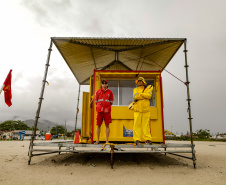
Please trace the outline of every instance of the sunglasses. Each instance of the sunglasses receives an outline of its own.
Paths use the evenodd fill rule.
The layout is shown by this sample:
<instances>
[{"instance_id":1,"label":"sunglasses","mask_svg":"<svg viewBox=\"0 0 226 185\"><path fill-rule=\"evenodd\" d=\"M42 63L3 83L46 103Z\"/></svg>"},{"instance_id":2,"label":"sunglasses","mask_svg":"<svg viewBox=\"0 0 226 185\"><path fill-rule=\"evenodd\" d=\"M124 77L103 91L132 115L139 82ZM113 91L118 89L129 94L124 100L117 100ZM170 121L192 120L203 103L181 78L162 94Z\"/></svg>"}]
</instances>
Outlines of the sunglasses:
<instances>
[{"instance_id":1,"label":"sunglasses","mask_svg":"<svg viewBox=\"0 0 226 185\"><path fill-rule=\"evenodd\" d=\"M105 82L103 83L101 84L109 84Z\"/></svg>"}]
</instances>

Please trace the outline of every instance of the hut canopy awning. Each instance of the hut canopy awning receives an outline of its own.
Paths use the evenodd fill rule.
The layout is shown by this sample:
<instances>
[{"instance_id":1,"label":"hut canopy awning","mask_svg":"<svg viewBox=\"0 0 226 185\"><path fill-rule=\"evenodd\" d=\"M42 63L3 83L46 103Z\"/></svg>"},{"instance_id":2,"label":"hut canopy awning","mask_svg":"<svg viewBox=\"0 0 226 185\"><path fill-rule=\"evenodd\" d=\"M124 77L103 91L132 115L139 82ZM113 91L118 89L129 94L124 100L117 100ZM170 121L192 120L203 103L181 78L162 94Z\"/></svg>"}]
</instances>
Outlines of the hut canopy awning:
<instances>
[{"instance_id":1,"label":"hut canopy awning","mask_svg":"<svg viewBox=\"0 0 226 185\"><path fill-rule=\"evenodd\" d=\"M186 40L185 38L94 38L60 37L52 37L51 39L61 54L67 64L71 70L78 82L82 85L89 85L89 77L93 75L93 70L108 70L125 71L129 70L136 71L162 71L167 65L181 46Z\"/></svg>"}]
</instances>

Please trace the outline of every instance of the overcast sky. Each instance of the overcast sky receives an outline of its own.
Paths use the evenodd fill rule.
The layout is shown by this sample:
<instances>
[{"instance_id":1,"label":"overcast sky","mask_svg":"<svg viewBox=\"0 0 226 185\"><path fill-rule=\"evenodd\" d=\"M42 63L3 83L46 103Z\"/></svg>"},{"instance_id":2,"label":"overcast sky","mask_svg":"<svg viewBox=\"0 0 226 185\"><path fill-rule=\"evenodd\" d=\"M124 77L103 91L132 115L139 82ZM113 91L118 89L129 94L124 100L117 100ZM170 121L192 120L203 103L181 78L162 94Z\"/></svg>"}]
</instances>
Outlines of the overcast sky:
<instances>
[{"instance_id":1,"label":"overcast sky","mask_svg":"<svg viewBox=\"0 0 226 185\"><path fill-rule=\"evenodd\" d=\"M16 0L12 1L2 1L0 7L1 37L0 52L0 85L3 83L10 69L12 69L12 106L8 107L4 102L4 92L0 96L0 121L11 119L15 116L22 119L35 119L41 88L50 40L50 37L139 37L162 38L187 38L190 89L192 102L191 107L193 122L193 131L200 129L209 129L211 133L226 132L226 123L225 119L226 107L225 97L226 93L226 61L225 57L226 49L226 19L226 0L165 0L159 1L151 0L49 0ZM46 87L40 117L60 124L67 120L67 124L74 125L78 94L78 83L54 45L50 61L50 66L47 79L50 85ZM163 72L164 111L165 129L180 133L189 131L189 126L187 110L187 90L185 85L167 73ZM170 62L166 69L184 81L186 81L184 63L183 46ZM88 91L88 86L83 86L81 91Z\"/></svg>"}]
</instances>

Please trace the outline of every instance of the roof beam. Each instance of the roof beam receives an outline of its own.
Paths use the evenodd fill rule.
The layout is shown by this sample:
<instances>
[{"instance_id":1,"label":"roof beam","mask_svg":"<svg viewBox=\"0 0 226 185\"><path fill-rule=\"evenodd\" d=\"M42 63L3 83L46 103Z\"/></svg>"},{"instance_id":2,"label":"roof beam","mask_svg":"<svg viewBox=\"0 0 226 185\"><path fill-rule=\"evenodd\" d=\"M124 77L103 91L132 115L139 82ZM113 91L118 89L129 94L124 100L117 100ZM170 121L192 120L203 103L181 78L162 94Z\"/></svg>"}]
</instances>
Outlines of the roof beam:
<instances>
[{"instance_id":1,"label":"roof beam","mask_svg":"<svg viewBox=\"0 0 226 185\"><path fill-rule=\"evenodd\" d=\"M137 70L140 62L140 58L141 59L144 48L141 50L141 51L138 63L136 69Z\"/></svg>"},{"instance_id":2,"label":"roof beam","mask_svg":"<svg viewBox=\"0 0 226 185\"><path fill-rule=\"evenodd\" d=\"M79 41L70 40L70 42L76 44L85 46L90 47L101 49L111 51L117 51L115 50L110 48L104 47L100 45L94 45L85 43L77 42Z\"/></svg>"},{"instance_id":3,"label":"roof beam","mask_svg":"<svg viewBox=\"0 0 226 185\"><path fill-rule=\"evenodd\" d=\"M119 52L128 51L129 50L133 50L141 48L143 48L147 47L160 45L170 43L174 43L179 41L168 40L166 41L155 43L148 44L144 45L140 45L128 48L124 49L121 49L117 51ZM179 42L181 42L180 40Z\"/></svg>"},{"instance_id":4,"label":"roof beam","mask_svg":"<svg viewBox=\"0 0 226 185\"><path fill-rule=\"evenodd\" d=\"M109 67L113 65L117 62L121 65L127 69L133 71L133 70L121 62L122 61L117 60L117 61L115 59L114 61L110 63L101 69L102 70L104 70Z\"/></svg>"},{"instance_id":5,"label":"roof beam","mask_svg":"<svg viewBox=\"0 0 226 185\"><path fill-rule=\"evenodd\" d=\"M91 53L94 63L95 68L96 70L96 62L94 57L94 53L93 52L92 47L90 47Z\"/></svg>"}]
</instances>

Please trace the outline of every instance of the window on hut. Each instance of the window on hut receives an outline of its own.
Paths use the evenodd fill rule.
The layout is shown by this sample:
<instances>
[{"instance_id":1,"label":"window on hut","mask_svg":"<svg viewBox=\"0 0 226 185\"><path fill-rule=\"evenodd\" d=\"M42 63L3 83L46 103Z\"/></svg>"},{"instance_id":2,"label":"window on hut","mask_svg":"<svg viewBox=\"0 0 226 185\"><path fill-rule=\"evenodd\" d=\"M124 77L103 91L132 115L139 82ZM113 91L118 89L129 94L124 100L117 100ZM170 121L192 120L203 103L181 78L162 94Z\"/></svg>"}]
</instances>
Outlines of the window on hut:
<instances>
[{"instance_id":1,"label":"window on hut","mask_svg":"<svg viewBox=\"0 0 226 185\"><path fill-rule=\"evenodd\" d=\"M136 88L135 80L108 80L109 89L113 92L114 98L113 106L128 106L133 100L133 92L134 88ZM153 90L152 98L151 98L150 102L150 106L155 106L155 90ZM146 80L147 84L147 85L151 85L154 86L154 80Z\"/></svg>"}]
</instances>

